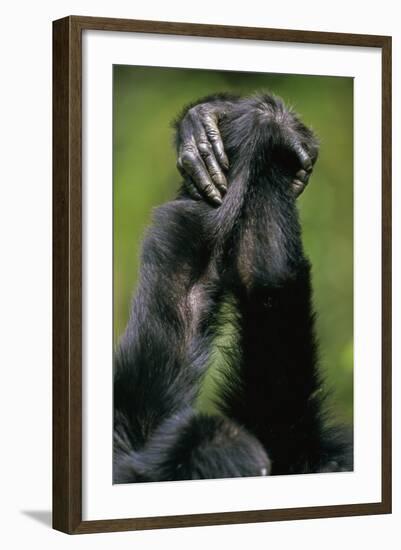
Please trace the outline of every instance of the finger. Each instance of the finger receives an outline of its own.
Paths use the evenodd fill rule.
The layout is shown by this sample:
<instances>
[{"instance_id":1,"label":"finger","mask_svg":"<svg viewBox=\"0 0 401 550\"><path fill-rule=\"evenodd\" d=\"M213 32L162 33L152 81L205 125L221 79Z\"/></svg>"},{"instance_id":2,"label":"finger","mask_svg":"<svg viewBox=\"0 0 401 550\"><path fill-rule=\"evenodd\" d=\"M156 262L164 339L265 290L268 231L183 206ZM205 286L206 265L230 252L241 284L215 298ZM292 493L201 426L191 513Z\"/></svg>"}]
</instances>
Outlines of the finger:
<instances>
[{"instance_id":1,"label":"finger","mask_svg":"<svg viewBox=\"0 0 401 550\"><path fill-rule=\"evenodd\" d=\"M229 167L228 159L225 152L224 147L219 129L217 123L216 119L210 115L208 115L203 119L203 123L208 139L212 145L214 152L219 163L226 171Z\"/></svg>"},{"instance_id":2,"label":"finger","mask_svg":"<svg viewBox=\"0 0 401 550\"><path fill-rule=\"evenodd\" d=\"M197 201L202 200L202 198L195 186L190 180L186 179L185 178L184 184L187 191L191 198Z\"/></svg>"},{"instance_id":3,"label":"finger","mask_svg":"<svg viewBox=\"0 0 401 550\"><path fill-rule=\"evenodd\" d=\"M292 184L293 190L296 196L296 197L300 196L307 186L310 175L310 171L309 173L302 169L297 172L295 177L292 182Z\"/></svg>"},{"instance_id":4,"label":"finger","mask_svg":"<svg viewBox=\"0 0 401 550\"><path fill-rule=\"evenodd\" d=\"M293 145L293 149L300 163L300 164L305 171L310 171L312 168L312 162L310 156L302 146L302 145L297 143Z\"/></svg>"},{"instance_id":5,"label":"finger","mask_svg":"<svg viewBox=\"0 0 401 550\"><path fill-rule=\"evenodd\" d=\"M210 116L203 113L201 119L198 114L194 114L191 118L194 135L194 141L210 177L213 183L223 196L227 190L227 181L215 156L213 145L210 143L209 138L202 123L207 117L211 118Z\"/></svg>"},{"instance_id":6,"label":"finger","mask_svg":"<svg viewBox=\"0 0 401 550\"><path fill-rule=\"evenodd\" d=\"M304 171L306 170L300 169L296 174L296 178L306 185L308 182L310 176L310 172Z\"/></svg>"},{"instance_id":7,"label":"finger","mask_svg":"<svg viewBox=\"0 0 401 550\"><path fill-rule=\"evenodd\" d=\"M319 151L319 148L317 144L312 144L314 145L309 145L308 150L309 156L311 160L312 166L310 167L310 171L312 171L313 167L315 164L317 160Z\"/></svg>"},{"instance_id":8,"label":"finger","mask_svg":"<svg viewBox=\"0 0 401 550\"><path fill-rule=\"evenodd\" d=\"M294 193L296 198L297 198L302 194L305 189L306 186L303 183L296 179L295 178L292 182L292 189Z\"/></svg>"},{"instance_id":9,"label":"finger","mask_svg":"<svg viewBox=\"0 0 401 550\"><path fill-rule=\"evenodd\" d=\"M191 177L198 190L214 204L218 205L222 204L221 195L214 185L210 177L203 161L198 152L195 152L191 150L185 150L180 157L181 164L186 173Z\"/></svg>"},{"instance_id":10,"label":"finger","mask_svg":"<svg viewBox=\"0 0 401 550\"><path fill-rule=\"evenodd\" d=\"M180 159L178 159L176 165L178 170L183 178L183 183L186 190L192 199L196 200L201 200L202 198L195 186L192 182L188 177L185 171L182 166Z\"/></svg>"},{"instance_id":11,"label":"finger","mask_svg":"<svg viewBox=\"0 0 401 550\"><path fill-rule=\"evenodd\" d=\"M202 142L198 144L198 149L211 177L213 182L223 196L227 190L227 181L224 174L223 174L216 158L214 155L213 149L211 144L207 142Z\"/></svg>"},{"instance_id":12,"label":"finger","mask_svg":"<svg viewBox=\"0 0 401 550\"><path fill-rule=\"evenodd\" d=\"M188 178L186 172L183 167L181 161L181 157L178 157L176 164L176 166L181 175L184 180L184 183Z\"/></svg>"},{"instance_id":13,"label":"finger","mask_svg":"<svg viewBox=\"0 0 401 550\"><path fill-rule=\"evenodd\" d=\"M181 127L180 137L181 141L181 145L178 159L184 173L192 178L193 182L200 193L204 195L215 204L221 204L221 195L225 192L227 185L224 175L217 161L214 157L212 144L210 144L205 130L201 121L206 115L200 113L195 109L191 109L188 113Z\"/></svg>"}]
</instances>

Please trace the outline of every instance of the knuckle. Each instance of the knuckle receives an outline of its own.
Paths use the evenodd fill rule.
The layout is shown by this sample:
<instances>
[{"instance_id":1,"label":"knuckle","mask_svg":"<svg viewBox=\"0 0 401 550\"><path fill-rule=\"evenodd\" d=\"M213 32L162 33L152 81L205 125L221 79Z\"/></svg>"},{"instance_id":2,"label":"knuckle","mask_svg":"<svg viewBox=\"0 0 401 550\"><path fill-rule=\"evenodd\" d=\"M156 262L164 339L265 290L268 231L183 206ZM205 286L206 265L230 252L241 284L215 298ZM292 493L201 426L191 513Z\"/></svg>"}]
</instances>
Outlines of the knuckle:
<instances>
[{"instance_id":1,"label":"knuckle","mask_svg":"<svg viewBox=\"0 0 401 550\"><path fill-rule=\"evenodd\" d=\"M297 156L303 168L306 169L310 167L312 163L310 157L307 152L302 146L298 145L294 148L294 149Z\"/></svg>"},{"instance_id":2,"label":"knuckle","mask_svg":"<svg viewBox=\"0 0 401 550\"><path fill-rule=\"evenodd\" d=\"M217 125L216 125L214 120L209 116L204 120L204 124L208 135L210 137L218 138L220 134Z\"/></svg>"},{"instance_id":3,"label":"knuckle","mask_svg":"<svg viewBox=\"0 0 401 550\"><path fill-rule=\"evenodd\" d=\"M220 143L220 135L217 130L213 129L209 129L207 133L210 140L216 144L216 145Z\"/></svg>"},{"instance_id":4,"label":"knuckle","mask_svg":"<svg viewBox=\"0 0 401 550\"><path fill-rule=\"evenodd\" d=\"M195 185L190 182L187 182L186 185L186 187L189 193L194 197L199 197L199 193L198 193L196 188Z\"/></svg>"},{"instance_id":5,"label":"knuckle","mask_svg":"<svg viewBox=\"0 0 401 550\"><path fill-rule=\"evenodd\" d=\"M203 189L208 195L212 195L214 191L213 185L209 182L205 182L203 185Z\"/></svg>"},{"instance_id":6,"label":"knuckle","mask_svg":"<svg viewBox=\"0 0 401 550\"><path fill-rule=\"evenodd\" d=\"M186 149L182 154L179 160L180 161L182 166L185 167L192 166L196 161L196 157L193 151Z\"/></svg>"},{"instance_id":7,"label":"knuckle","mask_svg":"<svg viewBox=\"0 0 401 550\"><path fill-rule=\"evenodd\" d=\"M187 115L191 120L199 118L199 107L197 106L193 106L188 110Z\"/></svg>"},{"instance_id":8,"label":"knuckle","mask_svg":"<svg viewBox=\"0 0 401 550\"><path fill-rule=\"evenodd\" d=\"M215 114L210 111L206 111L204 115L204 123L211 126L211 127L215 127L217 124L217 119Z\"/></svg>"},{"instance_id":9,"label":"knuckle","mask_svg":"<svg viewBox=\"0 0 401 550\"><path fill-rule=\"evenodd\" d=\"M202 156L208 156L210 155L212 151L212 147L211 146L208 142L203 141L198 144L199 153L200 152Z\"/></svg>"},{"instance_id":10,"label":"knuckle","mask_svg":"<svg viewBox=\"0 0 401 550\"><path fill-rule=\"evenodd\" d=\"M208 116L209 110L208 106L204 104L201 104L197 106L197 112L204 121L207 116Z\"/></svg>"},{"instance_id":11,"label":"knuckle","mask_svg":"<svg viewBox=\"0 0 401 550\"><path fill-rule=\"evenodd\" d=\"M225 179L222 175L222 174L218 172L214 172L212 175L214 182L219 185L225 187L226 183Z\"/></svg>"},{"instance_id":12,"label":"knuckle","mask_svg":"<svg viewBox=\"0 0 401 550\"><path fill-rule=\"evenodd\" d=\"M306 171L302 169L301 169L295 174L296 176L296 178L305 183L307 181L308 177L308 175Z\"/></svg>"}]
</instances>

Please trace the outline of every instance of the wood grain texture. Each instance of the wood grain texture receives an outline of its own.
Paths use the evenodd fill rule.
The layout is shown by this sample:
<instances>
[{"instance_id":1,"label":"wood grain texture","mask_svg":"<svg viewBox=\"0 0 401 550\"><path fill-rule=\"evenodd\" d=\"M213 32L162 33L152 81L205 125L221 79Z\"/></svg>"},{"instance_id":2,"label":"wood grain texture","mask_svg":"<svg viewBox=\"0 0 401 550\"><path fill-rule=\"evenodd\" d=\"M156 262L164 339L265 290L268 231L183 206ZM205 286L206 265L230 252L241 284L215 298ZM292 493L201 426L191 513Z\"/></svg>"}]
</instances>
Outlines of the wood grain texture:
<instances>
[{"instance_id":1,"label":"wood grain texture","mask_svg":"<svg viewBox=\"0 0 401 550\"><path fill-rule=\"evenodd\" d=\"M80 33L68 18L54 22L53 31L53 527L68 533L73 532L81 522L81 456L82 436L81 423L82 323L81 292L82 287L81 206L81 62Z\"/></svg>"},{"instance_id":2,"label":"wood grain texture","mask_svg":"<svg viewBox=\"0 0 401 550\"><path fill-rule=\"evenodd\" d=\"M392 376L391 355L392 345L391 341L392 329L392 299L391 295L392 277L392 254L391 250L392 242L392 113L392 75L391 71L392 57L392 44L391 37L384 37L382 51L382 501L388 513L391 513L392 505L392 440L391 436L392 426Z\"/></svg>"},{"instance_id":3,"label":"wood grain texture","mask_svg":"<svg viewBox=\"0 0 401 550\"><path fill-rule=\"evenodd\" d=\"M369 47L383 47L383 41L389 38L377 35L346 34L342 33L309 31L305 30L273 29L265 28L203 24L137 20L91 17L71 16L71 21L82 29L128 32L206 37L260 40L338 45L362 46Z\"/></svg>"},{"instance_id":4,"label":"wood grain texture","mask_svg":"<svg viewBox=\"0 0 401 550\"><path fill-rule=\"evenodd\" d=\"M259 522L390 513L391 509L391 38L383 36L329 33L294 30L254 28L72 16L53 22L53 528L71 534ZM90 521L82 521L82 239L81 130L82 126L81 109L81 36L83 30L97 30L292 42L381 48L382 54L382 90L383 96L382 119L382 307L382 501L377 503L187 515Z\"/></svg>"}]
</instances>

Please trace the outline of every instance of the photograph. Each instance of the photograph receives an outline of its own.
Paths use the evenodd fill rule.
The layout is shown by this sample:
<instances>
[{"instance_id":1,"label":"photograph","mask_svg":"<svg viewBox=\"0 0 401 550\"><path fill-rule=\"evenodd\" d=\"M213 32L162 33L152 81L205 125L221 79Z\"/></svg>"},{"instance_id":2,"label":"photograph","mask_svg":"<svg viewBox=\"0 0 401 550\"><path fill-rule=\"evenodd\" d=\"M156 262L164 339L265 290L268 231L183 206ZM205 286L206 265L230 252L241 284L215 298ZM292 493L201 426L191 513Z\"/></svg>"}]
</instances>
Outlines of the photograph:
<instances>
[{"instance_id":1,"label":"photograph","mask_svg":"<svg viewBox=\"0 0 401 550\"><path fill-rule=\"evenodd\" d=\"M113 114L113 365L113 484L137 483L342 472L353 472L354 345L354 79L350 77L250 72L114 64L112 88Z\"/></svg>"},{"instance_id":2,"label":"photograph","mask_svg":"<svg viewBox=\"0 0 401 550\"><path fill-rule=\"evenodd\" d=\"M401 166L401 102L391 100L401 96L401 28L394 0L369 10L349 1L331 9L315 0L300 3L166 2L22 2L6 3L3 12L3 111L0 117L6 153L1 161L3 242L2 361L6 378L1 398L4 419L1 492L4 497L2 531L5 549L108 550L171 548L175 550L267 548L310 550L398 550L401 531L401 484L397 464L401 464L401 368L401 339L395 337L401 326L401 185Z\"/></svg>"},{"instance_id":3,"label":"photograph","mask_svg":"<svg viewBox=\"0 0 401 550\"><path fill-rule=\"evenodd\" d=\"M391 513L391 36L77 16L69 16L53 22L53 282L53 528L71 534L386 514Z\"/></svg>"}]
</instances>

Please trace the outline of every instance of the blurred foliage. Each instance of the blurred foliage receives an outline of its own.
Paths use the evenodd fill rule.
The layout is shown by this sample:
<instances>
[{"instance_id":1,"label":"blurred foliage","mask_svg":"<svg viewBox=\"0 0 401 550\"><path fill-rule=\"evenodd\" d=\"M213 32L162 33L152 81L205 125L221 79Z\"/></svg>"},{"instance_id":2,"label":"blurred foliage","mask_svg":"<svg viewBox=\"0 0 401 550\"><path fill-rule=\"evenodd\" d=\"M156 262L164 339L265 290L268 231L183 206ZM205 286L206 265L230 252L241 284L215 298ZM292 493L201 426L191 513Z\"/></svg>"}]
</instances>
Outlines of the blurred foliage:
<instances>
[{"instance_id":1,"label":"blurred foliage","mask_svg":"<svg viewBox=\"0 0 401 550\"><path fill-rule=\"evenodd\" d=\"M305 249L313 265L314 304L317 312L317 329L320 346L321 364L328 386L333 392L331 407L336 418L348 422L352 420L353 404L353 82L352 78L250 73L126 66L114 66L114 125L113 148L114 172L114 342L118 341L127 321L130 303L137 282L141 241L146 227L150 222L152 208L172 198L179 184L179 176L176 170L171 122L186 104L206 95L223 91L244 94L250 94L256 91L269 91L280 96L300 114L305 123L314 129L321 142L320 155L308 188L298 201L302 223ZM207 377L201 399L201 408L210 409L213 375ZM213 362L214 381L216 376L217 353Z\"/></svg>"}]
</instances>

